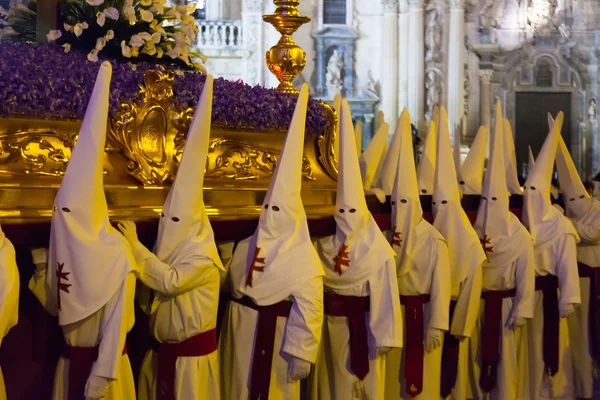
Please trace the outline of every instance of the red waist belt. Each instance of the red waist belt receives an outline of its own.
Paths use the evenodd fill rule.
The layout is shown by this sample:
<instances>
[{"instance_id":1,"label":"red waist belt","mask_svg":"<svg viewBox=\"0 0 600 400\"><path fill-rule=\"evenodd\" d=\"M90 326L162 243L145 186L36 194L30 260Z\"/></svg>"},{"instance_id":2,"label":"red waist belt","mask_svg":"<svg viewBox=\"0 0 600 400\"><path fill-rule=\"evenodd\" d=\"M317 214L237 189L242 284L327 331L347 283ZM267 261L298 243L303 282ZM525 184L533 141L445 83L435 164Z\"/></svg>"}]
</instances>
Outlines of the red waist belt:
<instances>
[{"instance_id":1,"label":"red waist belt","mask_svg":"<svg viewBox=\"0 0 600 400\"><path fill-rule=\"evenodd\" d=\"M370 311L370 297L348 296L344 296L332 293L325 293L324 298L324 306L325 314L330 316L347 317L349 325L350 368L352 373L361 380L364 380L369 371L368 339L366 321L366 313Z\"/></svg>"},{"instance_id":2,"label":"red waist belt","mask_svg":"<svg viewBox=\"0 0 600 400\"><path fill-rule=\"evenodd\" d=\"M70 360L69 366L68 387L68 400L85 400L85 386L90 375L93 364L98 359L99 346L89 347L85 347L71 346L65 343L63 346L61 356L66 359ZM126 344L122 350L122 355L128 354Z\"/></svg>"},{"instance_id":3,"label":"red waist belt","mask_svg":"<svg viewBox=\"0 0 600 400\"><path fill-rule=\"evenodd\" d=\"M442 351L441 370L441 376L440 393L442 398L448 397L455 385L458 369L459 347L459 341L455 336L451 334L450 329L444 333L444 339ZM449 326L451 326L454 312L456 304L456 300L451 300L449 311Z\"/></svg>"},{"instance_id":4,"label":"red waist belt","mask_svg":"<svg viewBox=\"0 0 600 400\"><path fill-rule=\"evenodd\" d=\"M550 376L554 376L558 370L559 364L559 323L558 300L558 277L550 274L540 277L536 277L535 284L536 291L542 291L543 299L543 359L546 371Z\"/></svg>"},{"instance_id":5,"label":"red waist belt","mask_svg":"<svg viewBox=\"0 0 600 400\"><path fill-rule=\"evenodd\" d=\"M250 298L245 296L240 299L233 298L232 300L244 306L258 311L258 317L252 363L252 368L250 374L250 395L249 400L267 400L268 398L276 329L277 317L288 317L292 306L292 301L283 301L267 306L259 306Z\"/></svg>"},{"instance_id":6,"label":"red waist belt","mask_svg":"<svg viewBox=\"0 0 600 400\"><path fill-rule=\"evenodd\" d=\"M430 295L425 295L408 296L400 295L401 302L405 307L405 330L406 338L404 375L407 394L414 397L421 393L423 388L424 344L424 327L423 304L430 302Z\"/></svg>"},{"instance_id":7,"label":"red waist belt","mask_svg":"<svg viewBox=\"0 0 600 400\"><path fill-rule=\"evenodd\" d=\"M482 292L481 298L486 300L485 304L483 322L481 332L482 365L480 378L479 382L481 387L485 392L489 392L496 386L497 372L497 366L500 359L500 339L502 323L502 303L504 298L515 297L516 293L516 288L509 290L486 291Z\"/></svg>"},{"instance_id":8,"label":"red waist belt","mask_svg":"<svg viewBox=\"0 0 600 400\"><path fill-rule=\"evenodd\" d=\"M590 289L589 312L589 325L591 340L591 352L593 357L599 365L600 363L600 267L591 267L582 263L578 263L579 271L579 276L590 278Z\"/></svg>"},{"instance_id":9,"label":"red waist belt","mask_svg":"<svg viewBox=\"0 0 600 400\"><path fill-rule=\"evenodd\" d=\"M184 341L177 343L162 343L155 339L152 340L151 347L158 355L158 363L156 385L156 400L175 400L175 391L174 387L175 383L176 366L176 362L179 357L195 357L204 356L212 353L217 350L217 342L216 329L212 329L198 334Z\"/></svg>"}]
</instances>

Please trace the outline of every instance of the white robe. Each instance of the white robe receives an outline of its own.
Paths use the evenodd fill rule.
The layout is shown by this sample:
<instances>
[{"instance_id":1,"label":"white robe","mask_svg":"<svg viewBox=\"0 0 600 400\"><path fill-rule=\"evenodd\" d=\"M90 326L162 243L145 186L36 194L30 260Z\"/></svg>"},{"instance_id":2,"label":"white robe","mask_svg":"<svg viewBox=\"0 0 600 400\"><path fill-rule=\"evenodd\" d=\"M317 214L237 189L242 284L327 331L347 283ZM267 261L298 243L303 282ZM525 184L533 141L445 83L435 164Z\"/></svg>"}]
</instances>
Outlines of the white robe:
<instances>
[{"instance_id":1,"label":"white robe","mask_svg":"<svg viewBox=\"0 0 600 400\"><path fill-rule=\"evenodd\" d=\"M0 274L0 347L3 339L11 328L17 324L18 320L19 292L20 285L19 274L15 263L8 263L0 266L2 270ZM12 244L8 243L8 239L4 239L5 252L7 250L6 258L15 258L15 252ZM6 400L6 396L3 377L1 367L0 369L0 400Z\"/></svg>"},{"instance_id":2,"label":"white robe","mask_svg":"<svg viewBox=\"0 0 600 400\"><path fill-rule=\"evenodd\" d=\"M447 245L440 233L427 222L423 221L415 227L415 247L413 265L408 272L397 278L399 294L409 296L430 294L430 302L424 304L424 336L429 328L434 328L444 332L449 329L450 277L449 259ZM441 345L431 353L424 352L423 377L423 391L416 397L412 398L405 392L404 377L404 352L400 349L392 349L387 356L386 387L386 400L405 399L427 400L440 398L441 365L443 338L443 332ZM406 341L406 326L403 318L403 337Z\"/></svg>"},{"instance_id":3,"label":"white robe","mask_svg":"<svg viewBox=\"0 0 600 400\"><path fill-rule=\"evenodd\" d=\"M546 373L543 358L543 297L541 291L536 291L534 301L534 316L527 326L527 337L530 390L530 399L534 400L543 399L574 399L573 370L569 340L568 325L566 319L560 319L559 328L559 370L551 380ZM534 248L536 272L536 276L543 276L550 274L557 276L559 284L559 308L568 304L580 304L580 294L576 254L576 238L573 234L565 233L552 242ZM525 366L520 365L518 370L524 370ZM569 224L565 217L563 224ZM568 232L569 229L565 227L563 231Z\"/></svg>"},{"instance_id":4,"label":"white robe","mask_svg":"<svg viewBox=\"0 0 600 400\"><path fill-rule=\"evenodd\" d=\"M584 398L592 398L594 382L593 373L593 361L591 353L589 310L590 306L590 277L580 278L581 304L567 319L571 341L571 348L573 359L575 392L576 396ZM579 261L593 268L600 268L600 209L593 208L581 217L571 220L581 240L577 247L577 256Z\"/></svg>"},{"instance_id":5,"label":"white robe","mask_svg":"<svg viewBox=\"0 0 600 400\"><path fill-rule=\"evenodd\" d=\"M533 311L535 287L535 272L534 255L532 246L523 246L524 251L508 266L493 265L486 261L482 267L483 291L495 291L516 289L516 294L514 298L504 298L502 302L502 308L500 334L500 360L497 367L496 385L487 397L479 384L481 365L481 350L480 346L481 332L484 320L485 300L481 300L480 313L470 341L469 359L470 363L469 374L470 398L481 400L485 399L496 400L526 400L529 396L526 375L527 371L519 371L518 366L518 357L527 357L526 342L523 338L526 333L526 327L511 329L509 325L513 316L529 319L533 317ZM532 240L528 234L524 240Z\"/></svg>"},{"instance_id":6,"label":"white robe","mask_svg":"<svg viewBox=\"0 0 600 400\"><path fill-rule=\"evenodd\" d=\"M135 388L133 376L128 356L122 354L125 343L126 335L134 325L134 300L136 279L134 273L129 273L124 281L106 305L97 312L82 320L62 327L64 337L67 344L71 346L93 347L99 344L98 358L92 367L91 374L109 379L108 393L105 399L110 400L135 399ZM29 288L44 307L52 315L58 315L55 293L47 290L46 282L46 269L35 273L29 283ZM61 357L57 364L54 381L53 400L63 400L67 398L68 392L69 360Z\"/></svg>"},{"instance_id":7,"label":"white robe","mask_svg":"<svg viewBox=\"0 0 600 400\"><path fill-rule=\"evenodd\" d=\"M219 295L220 271L207 257L205 264L183 264L171 266L160 261L154 254L141 244L131 246L140 272L139 279L149 288L155 290L155 304L151 307L150 326L153 337L162 342L182 342L200 333L215 329L217 320L217 311ZM196 357L179 357L176 362L175 385L175 399L220 399L220 391L218 354L216 350L212 354ZM150 348L143 361L138 382L138 400L155 399L158 362L157 353Z\"/></svg>"},{"instance_id":8,"label":"white robe","mask_svg":"<svg viewBox=\"0 0 600 400\"><path fill-rule=\"evenodd\" d=\"M297 290L292 293L289 299L294 303L288 318L278 317L277 321L269 391L269 400L300 400L300 381L288 382L288 363L292 355L315 364L321 336L323 317L323 307L315 307L315 304L322 304L323 290L322 277L318 276L298 286ZM255 310L232 301L228 304L224 319L219 344L219 358L221 362L221 376L228 378L221 381L221 399L246 400L249 396L249 382L258 312ZM242 294L234 290L233 297L241 298Z\"/></svg>"},{"instance_id":9,"label":"white robe","mask_svg":"<svg viewBox=\"0 0 600 400\"><path fill-rule=\"evenodd\" d=\"M385 388L386 357L377 354L377 348L383 347L398 348L402 347L401 314L399 296L396 281L396 269L394 260L390 260L386 265L377 270L377 274L366 282L350 288L334 290L326 287L325 290L344 296L370 296L370 312L365 316L369 341L369 372L362 382L350 372L349 336L348 319L344 317L326 315L323 327L323 334L319 354L310 379L310 399L317 400L337 399L346 400L367 398L370 399L384 399Z\"/></svg>"}]
</instances>

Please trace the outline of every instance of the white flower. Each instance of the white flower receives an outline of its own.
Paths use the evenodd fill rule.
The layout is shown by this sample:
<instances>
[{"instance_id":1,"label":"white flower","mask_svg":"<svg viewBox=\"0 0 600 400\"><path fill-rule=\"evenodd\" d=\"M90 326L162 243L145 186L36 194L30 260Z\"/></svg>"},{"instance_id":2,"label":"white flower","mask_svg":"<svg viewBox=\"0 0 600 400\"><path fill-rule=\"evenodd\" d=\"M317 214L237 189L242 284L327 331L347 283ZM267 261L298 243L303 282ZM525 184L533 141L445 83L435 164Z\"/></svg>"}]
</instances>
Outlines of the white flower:
<instances>
[{"instance_id":1,"label":"white flower","mask_svg":"<svg viewBox=\"0 0 600 400\"><path fill-rule=\"evenodd\" d=\"M167 16L174 17L175 19L179 19L181 18L181 14L174 8L176 7L173 7L169 9L168 10L166 13Z\"/></svg>"},{"instance_id":2,"label":"white flower","mask_svg":"<svg viewBox=\"0 0 600 400\"><path fill-rule=\"evenodd\" d=\"M134 6L126 6L123 12L125 17L129 20L129 24L132 25L134 25L135 24L137 20L136 18L135 9L132 7Z\"/></svg>"},{"instance_id":3,"label":"white flower","mask_svg":"<svg viewBox=\"0 0 600 400\"><path fill-rule=\"evenodd\" d=\"M7 10L5 9L1 6L0 7L0 16L6 16L7 14Z\"/></svg>"},{"instance_id":4,"label":"white flower","mask_svg":"<svg viewBox=\"0 0 600 400\"><path fill-rule=\"evenodd\" d=\"M108 41L113 39L114 37L114 31L112 30L108 30L105 36L105 39Z\"/></svg>"},{"instance_id":5,"label":"white flower","mask_svg":"<svg viewBox=\"0 0 600 400\"><path fill-rule=\"evenodd\" d=\"M4 37L5 36L12 36L17 35L17 32L10 26L6 26L6 27L0 30L0 38Z\"/></svg>"},{"instance_id":6,"label":"white flower","mask_svg":"<svg viewBox=\"0 0 600 400\"><path fill-rule=\"evenodd\" d=\"M83 30L87 29L89 26L87 22L82 22L84 23L77 23L74 27L73 29L76 36L79 37L83 32Z\"/></svg>"},{"instance_id":7,"label":"white flower","mask_svg":"<svg viewBox=\"0 0 600 400\"><path fill-rule=\"evenodd\" d=\"M186 14L187 10L187 6L185 5L179 5L175 6L177 12L182 15Z\"/></svg>"},{"instance_id":8,"label":"white flower","mask_svg":"<svg viewBox=\"0 0 600 400\"><path fill-rule=\"evenodd\" d=\"M73 32L74 29L73 26L69 25L65 23L63 25L64 29L68 32Z\"/></svg>"},{"instance_id":9,"label":"white flower","mask_svg":"<svg viewBox=\"0 0 600 400\"><path fill-rule=\"evenodd\" d=\"M133 5L133 0L125 0L124 5L126 6L123 8L132 7Z\"/></svg>"},{"instance_id":10,"label":"white flower","mask_svg":"<svg viewBox=\"0 0 600 400\"><path fill-rule=\"evenodd\" d=\"M155 3L150 7L149 11L156 12L154 13L164 14L164 5Z\"/></svg>"},{"instance_id":11,"label":"white flower","mask_svg":"<svg viewBox=\"0 0 600 400\"><path fill-rule=\"evenodd\" d=\"M196 21L194 17L190 15L184 15L181 20L184 25L195 25Z\"/></svg>"},{"instance_id":12,"label":"white flower","mask_svg":"<svg viewBox=\"0 0 600 400\"><path fill-rule=\"evenodd\" d=\"M154 31L161 34L162 36L166 36L167 35L165 30L164 30L162 26L162 22L157 22L159 21L155 20L150 23L150 28Z\"/></svg>"},{"instance_id":13,"label":"white flower","mask_svg":"<svg viewBox=\"0 0 600 400\"><path fill-rule=\"evenodd\" d=\"M142 20L149 23L153 21L154 17L152 13L152 12L145 10L141 9L143 10L140 10L140 15Z\"/></svg>"},{"instance_id":14,"label":"white flower","mask_svg":"<svg viewBox=\"0 0 600 400\"><path fill-rule=\"evenodd\" d=\"M102 27L104 26L106 17L104 13L99 11L99 12L96 13L97 20L96 21L99 26Z\"/></svg>"},{"instance_id":15,"label":"white flower","mask_svg":"<svg viewBox=\"0 0 600 400\"><path fill-rule=\"evenodd\" d=\"M137 35L133 35L131 38L129 43L133 46L138 47L144 46L143 45L144 43L142 39Z\"/></svg>"},{"instance_id":16,"label":"white flower","mask_svg":"<svg viewBox=\"0 0 600 400\"><path fill-rule=\"evenodd\" d=\"M147 42L151 40L152 38L151 34L147 32L142 32L136 35L143 40L145 42Z\"/></svg>"},{"instance_id":17,"label":"white flower","mask_svg":"<svg viewBox=\"0 0 600 400\"><path fill-rule=\"evenodd\" d=\"M101 37L97 39L95 48L97 51L101 51L106 45L107 41L104 37Z\"/></svg>"},{"instance_id":18,"label":"white flower","mask_svg":"<svg viewBox=\"0 0 600 400\"><path fill-rule=\"evenodd\" d=\"M104 0L86 0L87 3L92 6L98 6L104 3ZM97 59L96 60L97 62Z\"/></svg>"},{"instance_id":19,"label":"white flower","mask_svg":"<svg viewBox=\"0 0 600 400\"><path fill-rule=\"evenodd\" d=\"M189 3L188 5L187 3L186 9L187 13L191 14L192 13L196 10L197 6L196 3Z\"/></svg>"},{"instance_id":20,"label":"white flower","mask_svg":"<svg viewBox=\"0 0 600 400\"><path fill-rule=\"evenodd\" d=\"M160 43L161 39L162 39L162 35L158 32L154 32L151 36L151 38L150 42L156 45L156 44Z\"/></svg>"},{"instance_id":21,"label":"white flower","mask_svg":"<svg viewBox=\"0 0 600 400\"><path fill-rule=\"evenodd\" d=\"M121 42L122 54L123 56L127 58L130 58L131 56L131 48L127 46L125 41L124 40Z\"/></svg>"},{"instance_id":22,"label":"white flower","mask_svg":"<svg viewBox=\"0 0 600 400\"><path fill-rule=\"evenodd\" d=\"M62 32L59 30L52 30L46 35L47 37L47 39L49 42L54 41L62 37Z\"/></svg>"},{"instance_id":23,"label":"white flower","mask_svg":"<svg viewBox=\"0 0 600 400\"><path fill-rule=\"evenodd\" d=\"M190 43L190 39L185 33L181 31L176 31L173 36L177 46L182 46L189 45Z\"/></svg>"},{"instance_id":24,"label":"white flower","mask_svg":"<svg viewBox=\"0 0 600 400\"><path fill-rule=\"evenodd\" d=\"M143 46L142 53L150 55L155 55L157 52L157 50L154 44L151 43L147 43Z\"/></svg>"},{"instance_id":25,"label":"white flower","mask_svg":"<svg viewBox=\"0 0 600 400\"><path fill-rule=\"evenodd\" d=\"M157 52L156 57L158 58L162 58L162 57L164 53L163 49L159 47L156 48Z\"/></svg>"},{"instance_id":26,"label":"white flower","mask_svg":"<svg viewBox=\"0 0 600 400\"><path fill-rule=\"evenodd\" d=\"M176 59L179 55L179 53L180 51L178 46L175 46L175 47L165 53L167 55L173 59Z\"/></svg>"},{"instance_id":27,"label":"white flower","mask_svg":"<svg viewBox=\"0 0 600 400\"><path fill-rule=\"evenodd\" d=\"M97 62L98 60L98 50L94 49L88 54L88 56L87 57L90 62Z\"/></svg>"},{"instance_id":28,"label":"white flower","mask_svg":"<svg viewBox=\"0 0 600 400\"><path fill-rule=\"evenodd\" d=\"M195 34L193 26L187 25L183 25L182 27L181 25L180 31L184 33L188 38L195 38Z\"/></svg>"},{"instance_id":29,"label":"white flower","mask_svg":"<svg viewBox=\"0 0 600 400\"><path fill-rule=\"evenodd\" d=\"M0 18L0 25L6 25L8 24L7 21L3 20L5 19Z\"/></svg>"},{"instance_id":30,"label":"white flower","mask_svg":"<svg viewBox=\"0 0 600 400\"><path fill-rule=\"evenodd\" d=\"M152 5L152 0L140 0L140 4L145 7L147 7Z\"/></svg>"},{"instance_id":31,"label":"white flower","mask_svg":"<svg viewBox=\"0 0 600 400\"><path fill-rule=\"evenodd\" d=\"M103 11L103 13L106 17L116 21L119 19L119 13L117 9L113 7L110 7Z\"/></svg>"},{"instance_id":32,"label":"white flower","mask_svg":"<svg viewBox=\"0 0 600 400\"><path fill-rule=\"evenodd\" d=\"M61 46L64 48L64 52L66 53L70 52L71 48L71 45L68 43L66 43Z\"/></svg>"}]
</instances>

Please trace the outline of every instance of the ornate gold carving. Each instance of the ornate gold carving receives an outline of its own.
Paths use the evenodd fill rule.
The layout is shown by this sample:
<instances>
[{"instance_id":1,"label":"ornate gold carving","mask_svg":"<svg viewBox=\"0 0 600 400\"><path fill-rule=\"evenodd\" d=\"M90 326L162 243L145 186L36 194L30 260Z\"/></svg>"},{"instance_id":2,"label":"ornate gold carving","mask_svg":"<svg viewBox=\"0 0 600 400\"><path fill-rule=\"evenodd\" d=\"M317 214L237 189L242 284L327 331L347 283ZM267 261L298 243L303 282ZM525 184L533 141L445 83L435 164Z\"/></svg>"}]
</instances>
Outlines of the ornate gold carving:
<instances>
[{"instance_id":1,"label":"ornate gold carving","mask_svg":"<svg viewBox=\"0 0 600 400\"><path fill-rule=\"evenodd\" d=\"M285 93L298 94L298 91L293 87L292 83L296 76L302 71L306 64L306 54L294 41L292 35L299 27L311 20L311 18L300 14L298 10L299 0L274 0L276 7L275 12L271 15L262 16L264 21L271 24L282 36L276 45L271 48L266 54L266 60L269 70L276 76L280 83L277 90Z\"/></svg>"},{"instance_id":2,"label":"ornate gold carving","mask_svg":"<svg viewBox=\"0 0 600 400\"><path fill-rule=\"evenodd\" d=\"M332 178L337 179L338 170L337 163L336 145L335 145L337 136L338 116L332 106L326 103L321 103L327 110L329 125L325 134L319 136L317 140L319 157L318 155L319 161L325 170Z\"/></svg>"},{"instance_id":3,"label":"ornate gold carving","mask_svg":"<svg viewBox=\"0 0 600 400\"><path fill-rule=\"evenodd\" d=\"M209 144L209 157L205 177L208 178L219 178L224 177L239 180L250 180L262 178L268 178L273 174L280 151L274 149L252 145L233 140L223 139L212 139ZM311 181L315 180L310 162L307 158L303 157L302 168L303 178Z\"/></svg>"},{"instance_id":4,"label":"ornate gold carving","mask_svg":"<svg viewBox=\"0 0 600 400\"><path fill-rule=\"evenodd\" d=\"M9 174L21 174L47 176L63 176L74 145L77 137L67 132L42 129L30 129L7 135L0 136L0 173Z\"/></svg>"}]
</instances>

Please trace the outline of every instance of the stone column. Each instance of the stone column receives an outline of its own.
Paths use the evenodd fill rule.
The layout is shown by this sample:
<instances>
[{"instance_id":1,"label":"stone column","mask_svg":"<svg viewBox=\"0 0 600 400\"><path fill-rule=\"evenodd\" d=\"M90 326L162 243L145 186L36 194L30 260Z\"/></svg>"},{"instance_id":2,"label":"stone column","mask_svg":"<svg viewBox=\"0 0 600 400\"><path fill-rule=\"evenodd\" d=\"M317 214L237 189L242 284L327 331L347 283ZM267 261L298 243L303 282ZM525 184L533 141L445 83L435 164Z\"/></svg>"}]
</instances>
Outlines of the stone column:
<instances>
[{"instance_id":1,"label":"stone column","mask_svg":"<svg viewBox=\"0 0 600 400\"><path fill-rule=\"evenodd\" d=\"M265 52L263 41L262 1L263 0L243 0L242 7L242 22L243 42L245 49L249 50L249 56L245 59L246 64L244 80L247 84L254 85L262 83L264 78Z\"/></svg>"},{"instance_id":2,"label":"stone column","mask_svg":"<svg viewBox=\"0 0 600 400\"><path fill-rule=\"evenodd\" d=\"M218 20L223 19L222 4L223 2L219 0L207 0L206 3L206 19L209 20Z\"/></svg>"},{"instance_id":3,"label":"stone column","mask_svg":"<svg viewBox=\"0 0 600 400\"><path fill-rule=\"evenodd\" d=\"M491 123L491 96L492 98L491 85L494 71L489 69L484 70L480 70L479 73L481 83L480 94L480 113L481 125L485 126L488 132L488 155L489 153L489 139L491 136L490 131Z\"/></svg>"},{"instance_id":4,"label":"stone column","mask_svg":"<svg viewBox=\"0 0 600 400\"><path fill-rule=\"evenodd\" d=\"M408 96L407 100L408 104L408 108L411 115L411 122L416 126L421 127L424 110L424 7L424 0L408 0L409 5L408 66L408 72L407 77L408 81L407 88Z\"/></svg>"},{"instance_id":5,"label":"stone column","mask_svg":"<svg viewBox=\"0 0 600 400\"><path fill-rule=\"evenodd\" d=\"M401 113L404 107L408 107L408 65L409 27L409 17L408 0L400 0L399 5L398 26L398 90L398 113Z\"/></svg>"},{"instance_id":6,"label":"stone column","mask_svg":"<svg viewBox=\"0 0 600 400\"><path fill-rule=\"evenodd\" d=\"M447 108L450 130L453 135L460 123L464 110L464 57L465 47L464 24L464 0L450 0L449 27L448 58L447 89Z\"/></svg>"},{"instance_id":7,"label":"stone column","mask_svg":"<svg viewBox=\"0 0 600 400\"><path fill-rule=\"evenodd\" d=\"M390 127L390 135L394 132L398 115L398 36L398 0L382 0L383 12L383 38L382 42L383 46L383 54L382 89L382 109L386 115L386 119Z\"/></svg>"}]
</instances>

